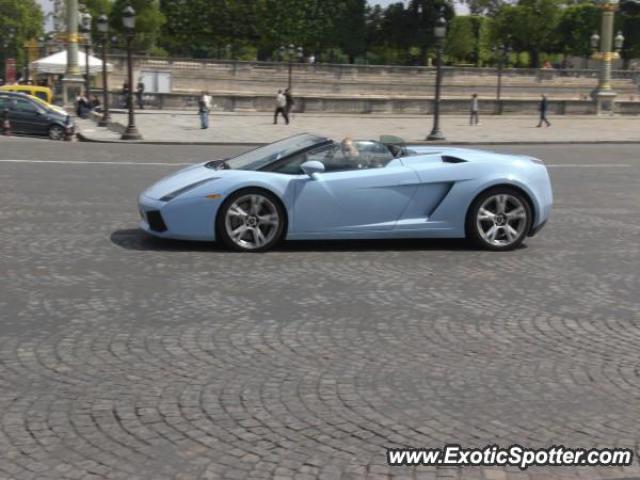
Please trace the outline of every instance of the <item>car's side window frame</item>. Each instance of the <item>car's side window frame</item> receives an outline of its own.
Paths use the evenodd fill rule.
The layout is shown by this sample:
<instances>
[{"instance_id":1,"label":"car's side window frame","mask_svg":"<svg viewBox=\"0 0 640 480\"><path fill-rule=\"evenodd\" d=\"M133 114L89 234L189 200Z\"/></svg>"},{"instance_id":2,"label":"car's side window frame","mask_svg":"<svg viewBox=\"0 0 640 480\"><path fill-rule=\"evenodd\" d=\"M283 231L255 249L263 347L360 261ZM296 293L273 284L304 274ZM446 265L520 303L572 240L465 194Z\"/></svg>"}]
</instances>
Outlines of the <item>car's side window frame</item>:
<instances>
[{"instance_id":1,"label":"car's side window frame","mask_svg":"<svg viewBox=\"0 0 640 480\"><path fill-rule=\"evenodd\" d=\"M18 98L14 103L16 111L24 113L38 113L40 109L38 107L35 103L27 99L23 98ZM29 109L25 109L20 107L21 104L30 106L31 108Z\"/></svg>"},{"instance_id":2,"label":"car's side window frame","mask_svg":"<svg viewBox=\"0 0 640 480\"><path fill-rule=\"evenodd\" d=\"M299 151L293 153L277 160L259 169L259 171L264 171L284 174L285 175L299 175L303 172L298 173L294 173L278 172L276 170L283 165L286 164L299 155L305 154L313 150L317 149L321 147L331 145L335 142L328 140L323 142L313 145Z\"/></svg>"}]
</instances>

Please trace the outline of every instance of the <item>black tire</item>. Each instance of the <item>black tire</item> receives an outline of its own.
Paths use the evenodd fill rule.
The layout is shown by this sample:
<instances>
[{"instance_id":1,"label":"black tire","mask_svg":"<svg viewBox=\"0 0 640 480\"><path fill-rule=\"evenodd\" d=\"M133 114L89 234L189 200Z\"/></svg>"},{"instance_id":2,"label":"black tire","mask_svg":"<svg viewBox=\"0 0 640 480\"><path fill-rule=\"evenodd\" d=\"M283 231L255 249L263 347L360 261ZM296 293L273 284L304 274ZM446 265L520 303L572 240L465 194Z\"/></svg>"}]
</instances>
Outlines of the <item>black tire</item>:
<instances>
[{"instance_id":1,"label":"black tire","mask_svg":"<svg viewBox=\"0 0 640 480\"><path fill-rule=\"evenodd\" d=\"M267 190L259 188L247 188L236 191L224 201L219 210L216 220L216 238L229 248L237 251L248 252L262 252L270 250L282 240L286 231L287 219L286 212L279 198ZM258 196L267 200L262 204L263 212L271 212L268 216L277 215L277 224L272 226L270 223L262 225L258 219L263 217L258 213L250 215L256 218L257 223L253 226L239 220L239 217L230 216L229 211L238 201L242 202L244 198ZM240 243L231 236L228 230L234 226L227 224L232 220L240 221L239 228L243 225L250 230L260 229L261 233L267 232L265 244L249 247ZM253 237L255 242L258 243L255 236L252 232L248 237ZM261 225L270 228L263 231Z\"/></svg>"},{"instance_id":2,"label":"black tire","mask_svg":"<svg viewBox=\"0 0 640 480\"><path fill-rule=\"evenodd\" d=\"M59 141L64 139L64 136L65 132L64 128L58 125L53 125L49 127L48 132L48 137L52 140Z\"/></svg>"},{"instance_id":3,"label":"black tire","mask_svg":"<svg viewBox=\"0 0 640 480\"><path fill-rule=\"evenodd\" d=\"M466 237L477 246L483 249L495 251L502 251L513 250L522 244L530 230L533 219L532 210L529 198L519 190L506 186L498 186L482 192L472 203L466 216ZM505 198L504 205L501 212L500 206ZM491 205L495 205L495 211L493 211ZM494 214L492 218L489 214Z\"/></svg>"}]
</instances>

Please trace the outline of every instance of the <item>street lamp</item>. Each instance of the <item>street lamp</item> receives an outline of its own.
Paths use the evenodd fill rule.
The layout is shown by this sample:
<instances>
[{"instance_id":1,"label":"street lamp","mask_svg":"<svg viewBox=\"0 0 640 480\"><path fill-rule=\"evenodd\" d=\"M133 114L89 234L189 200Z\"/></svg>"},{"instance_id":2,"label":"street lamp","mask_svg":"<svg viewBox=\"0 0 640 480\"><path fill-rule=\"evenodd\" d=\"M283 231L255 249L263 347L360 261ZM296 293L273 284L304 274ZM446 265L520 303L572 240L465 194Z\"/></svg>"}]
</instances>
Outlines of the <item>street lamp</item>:
<instances>
[{"instance_id":1,"label":"street lamp","mask_svg":"<svg viewBox=\"0 0 640 480\"><path fill-rule=\"evenodd\" d=\"M592 94L593 97L596 102L596 109L597 113L607 112L613 114L616 94L611 87L611 75L612 61L620 57L616 51L618 43L622 46L624 39L620 33L614 41L614 16L618 6L619 0L596 0L596 4L598 4L602 11L601 31L599 36L594 33L591 38L591 46L597 49L599 44L599 50L592 55L592 58L601 62L599 82L597 87Z\"/></svg>"},{"instance_id":2,"label":"street lamp","mask_svg":"<svg viewBox=\"0 0 640 480\"><path fill-rule=\"evenodd\" d=\"M87 96L89 96L90 88L90 81L89 58L91 38L91 33L92 17L90 13L85 13L80 15L80 31L85 34L85 91Z\"/></svg>"},{"instance_id":3,"label":"street lamp","mask_svg":"<svg viewBox=\"0 0 640 480\"><path fill-rule=\"evenodd\" d=\"M442 60L444 39L446 35L447 24L442 10L441 10L435 24L434 30L434 34L436 42L437 55L436 86L434 108L434 121L431 133L427 136L426 140L432 141L435 140L445 140L444 136L440 130L439 125L439 117L442 76Z\"/></svg>"},{"instance_id":4,"label":"street lamp","mask_svg":"<svg viewBox=\"0 0 640 480\"><path fill-rule=\"evenodd\" d=\"M280 47L279 50L281 60L284 60L285 56L285 53L287 53L288 68L288 89L291 90L292 84L292 66L294 58L298 57L298 61L302 62L304 57L304 51L302 46L297 46L290 44L287 49L283 46Z\"/></svg>"},{"instance_id":5,"label":"street lamp","mask_svg":"<svg viewBox=\"0 0 640 480\"><path fill-rule=\"evenodd\" d=\"M500 114L502 113L501 95L503 67L508 55L511 51L511 47L500 44L497 48L493 46L492 51L498 55L498 73L496 95L497 109L497 113Z\"/></svg>"},{"instance_id":6,"label":"street lamp","mask_svg":"<svg viewBox=\"0 0 640 480\"><path fill-rule=\"evenodd\" d=\"M140 140L142 138L135 125L133 98L133 78L132 43L135 35L136 13L132 6L128 5L123 11L122 18L127 44L127 59L128 81L128 95L127 99L128 107L128 125L121 138L124 140Z\"/></svg>"},{"instance_id":7,"label":"street lamp","mask_svg":"<svg viewBox=\"0 0 640 480\"><path fill-rule=\"evenodd\" d=\"M109 109L108 83L107 72L107 46L109 39L109 32L108 17L102 13L98 18L96 22L97 29L101 36L102 44L101 48L102 64L103 97L103 114L101 119L98 124L99 126L107 127L111 120Z\"/></svg>"}]
</instances>

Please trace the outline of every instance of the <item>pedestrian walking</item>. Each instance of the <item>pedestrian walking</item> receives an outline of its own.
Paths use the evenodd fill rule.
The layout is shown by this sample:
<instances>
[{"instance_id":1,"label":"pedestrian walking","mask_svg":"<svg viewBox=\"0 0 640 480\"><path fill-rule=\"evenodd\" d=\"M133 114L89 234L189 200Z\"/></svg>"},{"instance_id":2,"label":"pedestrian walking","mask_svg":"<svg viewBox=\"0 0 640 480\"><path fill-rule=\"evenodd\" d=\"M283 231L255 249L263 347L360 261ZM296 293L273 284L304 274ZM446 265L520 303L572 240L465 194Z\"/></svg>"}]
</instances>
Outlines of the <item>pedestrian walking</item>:
<instances>
[{"instance_id":1,"label":"pedestrian walking","mask_svg":"<svg viewBox=\"0 0 640 480\"><path fill-rule=\"evenodd\" d=\"M139 110L140 109L144 109L144 96L145 86L142 80L142 78L140 78L137 85L136 90L136 98Z\"/></svg>"},{"instance_id":2,"label":"pedestrian walking","mask_svg":"<svg viewBox=\"0 0 640 480\"><path fill-rule=\"evenodd\" d=\"M479 124L479 102L477 93L473 93L471 98L470 109L470 124L471 126Z\"/></svg>"},{"instance_id":3,"label":"pedestrian walking","mask_svg":"<svg viewBox=\"0 0 640 480\"><path fill-rule=\"evenodd\" d=\"M539 109L540 117L539 124L536 126L539 128L541 127L543 122L545 123L548 128L552 124L548 121L547 117L548 103L546 95L542 94L541 96L541 100L539 105Z\"/></svg>"},{"instance_id":4,"label":"pedestrian walking","mask_svg":"<svg viewBox=\"0 0 640 480\"><path fill-rule=\"evenodd\" d=\"M209 117L210 103L210 99L206 92L202 92L202 94L198 101L198 108L201 124L201 129L209 129Z\"/></svg>"},{"instance_id":5,"label":"pedestrian walking","mask_svg":"<svg viewBox=\"0 0 640 480\"><path fill-rule=\"evenodd\" d=\"M274 124L278 124L278 115L281 114L285 120L285 122L288 126L289 122L288 114L286 108L287 103L285 95L283 94L282 90L278 90L276 97L276 107L274 115Z\"/></svg>"},{"instance_id":6,"label":"pedestrian walking","mask_svg":"<svg viewBox=\"0 0 640 480\"><path fill-rule=\"evenodd\" d=\"M129 86L127 82L126 81L123 85L121 93L121 104L122 108L128 108L129 106Z\"/></svg>"},{"instance_id":7,"label":"pedestrian walking","mask_svg":"<svg viewBox=\"0 0 640 480\"><path fill-rule=\"evenodd\" d=\"M295 102L289 88L288 88L284 90L285 102L286 102L285 107L286 112L288 117L290 118L290 114L292 109Z\"/></svg>"}]
</instances>

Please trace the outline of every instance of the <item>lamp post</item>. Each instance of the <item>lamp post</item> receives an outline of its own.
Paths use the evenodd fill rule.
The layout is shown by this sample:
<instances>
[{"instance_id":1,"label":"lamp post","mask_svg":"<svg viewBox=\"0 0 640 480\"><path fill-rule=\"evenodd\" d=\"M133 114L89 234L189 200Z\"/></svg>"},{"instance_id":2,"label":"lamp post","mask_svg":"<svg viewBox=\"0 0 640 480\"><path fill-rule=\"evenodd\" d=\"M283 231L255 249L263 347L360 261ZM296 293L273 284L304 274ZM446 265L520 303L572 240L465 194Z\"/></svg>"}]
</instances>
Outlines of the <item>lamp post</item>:
<instances>
[{"instance_id":1,"label":"lamp post","mask_svg":"<svg viewBox=\"0 0 640 480\"><path fill-rule=\"evenodd\" d=\"M89 58L91 39L91 33L92 17L90 13L84 13L80 15L80 23L79 27L81 32L85 34L85 45L84 43L85 51L85 92L87 96L89 96L90 88L90 79Z\"/></svg>"},{"instance_id":2,"label":"lamp post","mask_svg":"<svg viewBox=\"0 0 640 480\"><path fill-rule=\"evenodd\" d=\"M96 23L98 32L100 33L102 42L101 48L102 64L103 102L103 114L101 119L98 124L100 126L107 127L111 120L109 109L108 81L107 72L107 46L109 39L108 34L109 32L108 17L102 13L98 18Z\"/></svg>"},{"instance_id":3,"label":"lamp post","mask_svg":"<svg viewBox=\"0 0 640 480\"><path fill-rule=\"evenodd\" d=\"M290 44L287 49L283 46L279 47L279 52L282 60L284 60L285 54L287 52L288 70L288 89L291 90L292 86L292 68L293 60L297 57L300 62L304 59L304 54L303 47Z\"/></svg>"},{"instance_id":4,"label":"lamp post","mask_svg":"<svg viewBox=\"0 0 640 480\"><path fill-rule=\"evenodd\" d=\"M591 93L596 102L596 110L598 114L606 112L613 114L616 94L611 87L611 73L612 61L619 58L618 50L622 48L624 38L621 33L617 35L614 42L614 16L618 6L618 0L597 0L602 12L601 34L594 33L590 40L592 48L596 51L599 45L599 51L594 52L592 58L601 62L600 69L599 82L597 88ZM611 50L614 46L616 50Z\"/></svg>"},{"instance_id":5,"label":"lamp post","mask_svg":"<svg viewBox=\"0 0 640 480\"><path fill-rule=\"evenodd\" d=\"M133 79L132 44L135 34L136 13L132 6L128 5L123 12L122 20L125 31L127 46L128 95L127 97L128 109L128 125L121 137L124 140L140 140L142 138L135 125L133 94Z\"/></svg>"},{"instance_id":6,"label":"lamp post","mask_svg":"<svg viewBox=\"0 0 640 480\"><path fill-rule=\"evenodd\" d=\"M66 33L65 40L67 52L67 65L63 80L63 102L65 106L73 105L77 96L81 93L84 83L78 63L78 29L79 23L78 0L66 0Z\"/></svg>"},{"instance_id":7,"label":"lamp post","mask_svg":"<svg viewBox=\"0 0 640 480\"><path fill-rule=\"evenodd\" d=\"M502 44L497 47L493 47L492 49L494 53L497 53L498 59L498 73L497 82L496 97L497 113L500 114L502 113L501 95L502 81L503 66L507 59L508 54L511 52L511 48Z\"/></svg>"},{"instance_id":8,"label":"lamp post","mask_svg":"<svg viewBox=\"0 0 640 480\"><path fill-rule=\"evenodd\" d=\"M436 42L437 54L435 98L434 107L434 118L433 127L431 133L427 136L426 140L431 141L442 140L446 139L440 129L439 125L440 103L442 76L442 60L444 39L446 35L446 31L447 27L445 18L442 10L441 10L436 21L434 29L434 34Z\"/></svg>"}]
</instances>

